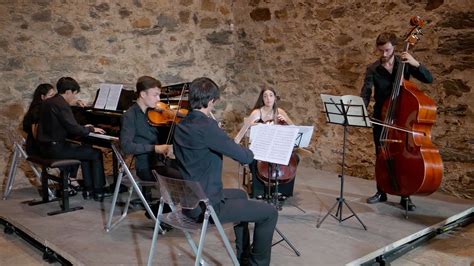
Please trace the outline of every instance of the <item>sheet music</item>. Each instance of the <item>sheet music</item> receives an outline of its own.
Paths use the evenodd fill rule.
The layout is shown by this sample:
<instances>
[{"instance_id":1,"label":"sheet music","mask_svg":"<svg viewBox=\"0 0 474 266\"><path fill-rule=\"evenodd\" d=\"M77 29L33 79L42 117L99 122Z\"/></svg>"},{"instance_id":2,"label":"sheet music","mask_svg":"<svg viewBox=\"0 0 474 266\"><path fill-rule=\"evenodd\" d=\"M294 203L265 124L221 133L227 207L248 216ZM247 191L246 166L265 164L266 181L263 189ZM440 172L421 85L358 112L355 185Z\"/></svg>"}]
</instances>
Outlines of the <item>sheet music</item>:
<instances>
[{"instance_id":1,"label":"sheet music","mask_svg":"<svg viewBox=\"0 0 474 266\"><path fill-rule=\"evenodd\" d=\"M104 109L106 105L110 89L109 84L100 84L99 91L94 107L94 108L99 109Z\"/></svg>"},{"instance_id":2,"label":"sheet music","mask_svg":"<svg viewBox=\"0 0 474 266\"><path fill-rule=\"evenodd\" d=\"M249 148L253 151L255 159L272 163L284 165L288 165L294 145L294 142L298 133L298 128L278 125L261 125L252 126L252 129L254 136Z\"/></svg>"},{"instance_id":3,"label":"sheet music","mask_svg":"<svg viewBox=\"0 0 474 266\"><path fill-rule=\"evenodd\" d=\"M298 135L301 134L301 138L296 138L295 141L294 146L297 146L301 148L308 147L310 143L312 135L314 130L314 126L301 126L291 125L287 125L287 127L293 127L298 129Z\"/></svg>"},{"instance_id":4,"label":"sheet music","mask_svg":"<svg viewBox=\"0 0 474 266\"><path fill-rule=\"evenodd\" d=\"M347 119L348 125L369 127L371 126L367 111L363 100L361 97L352 95L337 96L333 95L321 94L321 98L323 102L323 106L324 110L327 114L327 121L331 123L340 124L344 124L345 121L344 116L344 112L346 112ZM345 109L343 111L343 103Z\"/></svg>"},{"instance_id":5,"label":"sheet music","mask_svg":"<svg viewBox=\"0 0 474 266\"><path fill-rule=\"evenodd\" d=\"M108 92L107 102L105 106L105 109L108 110L116 110L119 100L120 96L123 86L122 84L108 84L109 88L109 94Z\"/></svg>"}]
</instances>

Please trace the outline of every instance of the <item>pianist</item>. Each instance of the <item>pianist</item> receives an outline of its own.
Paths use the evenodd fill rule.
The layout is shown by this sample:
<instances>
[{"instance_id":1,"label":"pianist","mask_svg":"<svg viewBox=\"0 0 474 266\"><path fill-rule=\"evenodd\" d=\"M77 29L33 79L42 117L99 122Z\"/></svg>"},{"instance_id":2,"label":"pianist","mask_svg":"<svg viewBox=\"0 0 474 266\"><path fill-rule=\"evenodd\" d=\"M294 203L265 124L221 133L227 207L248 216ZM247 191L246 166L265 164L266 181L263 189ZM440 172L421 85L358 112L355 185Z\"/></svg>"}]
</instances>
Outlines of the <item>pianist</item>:
<instances>
[{"instance_id":1,"label":"pianist","mask_svg":"<svg viewBox=\"0 0 474 266\"><path fill-rule=\"evenodd\" d=\"M88 199L92 198L96 201L103 201L105 194L104 188L105 182L105 178L103 166L103 156L101 151L95 148L66 141L66 138L73 137L81 137L86 136L91 132L104 134L104 130L90 125L83 126L79 125L73 115L70 105L76 102L76 95L80 90L80 86L73 78L67 77L61 77L56 84L58 94L55 96L44 101L41 107L39 121L37 136L41 155L47 158L58 159L76 159L81 161L81 167L84 184L83 198Z\"/></svg>"},{"instance_id":2,"label":"pianist","mask_svg":"<svg viewBox=\"0 0 474 266\"><path fill-rule=\"evenodd\" d=\"M120 136L120 143L124 152L135 156L135 165L137 176L141 179L147 181L154 181L155 179L152 174L151 170L155 169L159 173L166 176L174 178L180 178L180 173L176 168L165 164L164 159L172 150L171 145L158 145L158 129L148 123L146 112L148 108L155 108L156 104L160 101L161 85L160 81L148 76L142 76L137 81L136 86L137 100L122 116ZM151 201L151 191L148 187L144 187L142 191L147 201Z\"/></svg>"}]
</instances>

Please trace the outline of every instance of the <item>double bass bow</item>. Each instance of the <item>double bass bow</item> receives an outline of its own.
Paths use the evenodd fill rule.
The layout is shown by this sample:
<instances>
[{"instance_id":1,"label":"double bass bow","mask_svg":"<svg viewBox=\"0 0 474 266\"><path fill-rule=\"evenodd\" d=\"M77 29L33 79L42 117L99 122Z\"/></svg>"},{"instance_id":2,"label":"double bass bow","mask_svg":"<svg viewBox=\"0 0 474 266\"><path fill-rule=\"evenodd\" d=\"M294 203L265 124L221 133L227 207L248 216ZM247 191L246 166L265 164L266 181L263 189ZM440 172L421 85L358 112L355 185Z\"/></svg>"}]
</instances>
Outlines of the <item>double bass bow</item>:
<instances>
[{"instance_id":1,"label":"double bass bow","mask_svg":"<svg viewBox=\"0 0 474 266\"><path fill-rule=\"evenodd\" d=\"M413 195L428 195L436 191L440 185L443 173L443 167L441 157L438 150L431 142L431 129L436 119L436 106L433 100L418 89L414 83L403 79L403 75L406 63L402 61L398 67L391 94L384 104L382 110L382 115L384 124L380 138L380 148L377 155L376 164L376 177L378 186L386 193L406 197ZM418 17L414 17L409 21L412 27L405 39L404 53L408 51L411 46L415 45L419 38L424 21ZM397 128L407 129L401 131Z\"/></svg>"}]
</instances>

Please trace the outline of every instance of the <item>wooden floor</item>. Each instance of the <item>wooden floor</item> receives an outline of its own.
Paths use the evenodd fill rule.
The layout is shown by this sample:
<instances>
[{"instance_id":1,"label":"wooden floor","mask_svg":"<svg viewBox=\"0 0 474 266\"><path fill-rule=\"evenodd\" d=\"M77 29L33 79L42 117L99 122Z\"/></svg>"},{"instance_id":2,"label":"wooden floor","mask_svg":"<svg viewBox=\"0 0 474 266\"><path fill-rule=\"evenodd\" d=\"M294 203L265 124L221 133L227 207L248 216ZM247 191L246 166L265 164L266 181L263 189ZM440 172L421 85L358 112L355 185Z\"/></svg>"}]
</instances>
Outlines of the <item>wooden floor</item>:
<instances>
[{"instance_id":1,"label":"wooden floor","mask_svg":"<svg viewBox=\"0 0 474 266\"><path fill-rule=\"evenodd\" d=\"M300 167L296 178L295 197L289 199L280 214L277 227L302 254L299 258L284 241L272 248L272 265L340 265L356 262L374 252L397 244L402 240L458 214L473 211L473 201L462 200L436 193L428 197L412 197L418 209L410 213L408 219L403 218L404 213L398 203L399 197L389 196L388 202L371 205L365 203L366 197L374 193L375 182L346 176L344 197L349 205L367 227L367 232L354 216L341 223L330 216L323 222L320 228L315 227L334 203L339 195L340 183L337 174ZM84 205L84 210L48 217L46 213L59 207L57 203L35 206L29 206L21 202L39 196L34 189L19 189L14 191L7 201L0 201L0 217L17 227L61 255L75 265L95 265L114 264L129 265L146 264L154 224L145 218L143 211L132 211L127 219L111 232L107 233L104 229L111 199L107 199L104 203L85 201L79 196L74 197L71 206ZM182 234L178 230L174 230L159 238L154 261L160 265L190 265L193 261L193 255ZM216 233L212 231L207 239L204 254L206 261L211 265L227 265L231 264L226 252ZM236 163L229 161L225 161L225 187L238 187ZM351 213L345 205L343 211L344 218ZM227 230L228 237L233 241L233 230ZM278 234L274 234L274 241L279 240Z\"/></svg>"}]
</instances>

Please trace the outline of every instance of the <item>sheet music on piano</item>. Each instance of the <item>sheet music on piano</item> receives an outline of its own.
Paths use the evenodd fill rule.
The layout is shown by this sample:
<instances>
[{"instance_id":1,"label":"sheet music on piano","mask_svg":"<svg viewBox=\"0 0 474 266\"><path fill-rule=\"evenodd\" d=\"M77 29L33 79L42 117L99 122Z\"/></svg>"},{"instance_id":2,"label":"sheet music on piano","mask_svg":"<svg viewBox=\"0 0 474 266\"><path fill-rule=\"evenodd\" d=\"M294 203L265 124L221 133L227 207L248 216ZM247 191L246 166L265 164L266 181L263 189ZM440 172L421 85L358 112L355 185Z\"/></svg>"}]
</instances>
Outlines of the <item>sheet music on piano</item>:
<instances>
[{"instance_id":1,"label":"sheet music on piano","mask_svg":"<svg viewBox=\"0 0 474 266\"><path fill-rule=\"evenodd\" d=\"M95 109L116 110L117 108L121 92L123 88L123 84L116 84L102 83L99 87L99 92L95 102L94 107Z\"/></svg>"}]
</instances>

